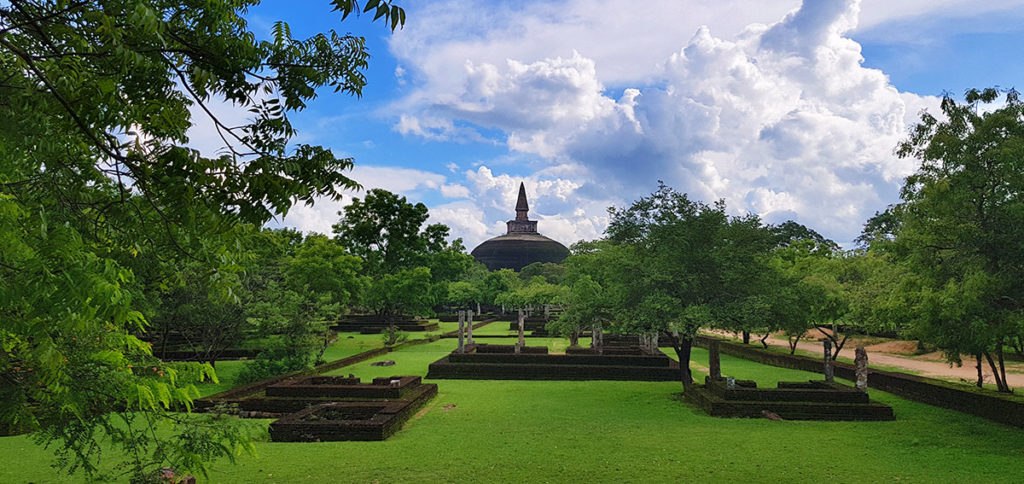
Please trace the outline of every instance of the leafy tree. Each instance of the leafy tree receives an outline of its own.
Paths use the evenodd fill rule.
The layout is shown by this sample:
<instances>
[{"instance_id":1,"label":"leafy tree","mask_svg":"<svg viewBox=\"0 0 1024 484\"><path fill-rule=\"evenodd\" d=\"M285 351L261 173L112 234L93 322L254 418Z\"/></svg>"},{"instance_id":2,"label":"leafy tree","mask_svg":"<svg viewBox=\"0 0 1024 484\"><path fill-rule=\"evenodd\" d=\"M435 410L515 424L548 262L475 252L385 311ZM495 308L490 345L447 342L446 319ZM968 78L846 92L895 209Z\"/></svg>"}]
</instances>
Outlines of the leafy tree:
<instances>
[{"instance_id":1,"label":"leafy tree","mask_svg":"<svg viewBox=\"0 0 1024 484\"><path fill-rule=\"evenodd\" d=\"M764 271L774 241L769 231L764 229L756 216L730 217L726 215L724 202L718 202L711 206L690 200L662 183L654 194L636 201L627 209L610 209L611 219L607 232L610 243L629 247L611 260L616 264L611 270L618 274L620 293L617 330L627 333L665 333L679 357L683 389L691 387L692 379L688 364L694 337L701 327L729 327L743 301L761 286L756 281Z\"/></svg>"},{"instance_id":2,"label":"leafy tree","mask_svg":"<svg viewBox=\"0 0 1024 484\"><path fill-rule=\"evenodd\" d=\"M547 282L554 284L561 284L566 272L566 267L562 264L546 262L534 262L524 267L519 273L519 277L524 281L528 281L534 277L539 276L544 277Z\"/></svg>"},{"instance_id":3,"label":"leafy tree","mask_svg":"<svg viewBox=\"0 0 1024 484\"><path fill-rule=\"evenodd\" d=\"M246 332L249 328L244 308L236 298L229 298L220 293L216 285L210 282L207 267L191 262L179 275L177 283L158 293L158 305L148 319L151 325L146 334L158 347L154 349L158 357L169 351L182 350L195 352L196 361L208 363L213 367L225 349L239 347L246 338ZM228 273L228 278L237 279L238 274Z\"/></svg>"},{"instance_id":4,"label":"leafy tree","mask_svg":"<svg viewBox=\"0 0 1024 484\"><path fill-rule=\"evenodd\" d=\"M576 279L563 295L564 307L562 312L556 320L547 324L547 329L552 333L564 336L569 338L571 346L576 346L581 333L596 326L603 327L612 321L613 309L603 287L592 279L590 275L584 274Z\"/></svg>"},{"instance_id":5,"label":"leafy tree","mask_svg":"<svg viewBox=\"0 0 1024 484\"><path fill-rule=\"evenodd\" d=\"M429 313L435 301L431 292L431 277L430 270L425 267L416 267L412 269L402 270L394 274L385 274L373 279L363 296L362 304L387 320L395 318L403 314L420 315Z\"/></svg>"},{"instance_id":6,"label":"leafy tree","mask_svg":"<svg viewBox=\"0 0 1024 484\"><path fill-rule=\"evenodd\" d=\"M513 291L523 284L516 272L510 269L501 269L499 270L490 272L484 279L484 283L482 291L482 297L485 303L501 306L503 303L499 300L502 295Z\"/></svg>"},{"instance_id":7,"label":"leafy tree","mask_svg":"<svg viewBox=\"0 0 1024 484\"><path fill-rule=\"evenodd\" d=\"M446 298L445 300L448 305L459 308L467 308L479 302L482 294L479 287L469 282L463 281L457 281L447 284Z\"/></svg>"},{"instance_id":8,"label":"leafy tree","mask_svg":"<svg viewBox=\"0 0 1024 484\"><path fill-rule=\"evenodd\" d=\"M835 255L841 252L822 251L820 243L812 239L796 241L774 249L771 266L776 281L765 288L765 295L772 300L773 313L770 317L775 329L783 331L788 340L791 354L795 353L799 340L807 331L817 328L822 335L832 340L835 358L845 343L846 335L840 340L834 324L847 313L848 305L843 284L837 279ZM832 325L831 331L826 327Z\"/></svg>"},{"instance_id":9,"label":"leafy tree","mask_svg":"<svg viewBox=\"0 0 1024 484\"><path fill-rule=\"evenodd\" d=\"M341 219L333 227L337 242L364 261L366 274L373 277L385 274L390 274L420 266L429 267L447 280L457 279L468 268L471 258L465 254L460 239L448 244L447 239L449 228L441 224L424 225L429 215L427 208L423 203L411 204L406 198L382 189L371 189L363 199L356 198L340 213Z\"/></svg>"},{"instance_id":10,"label":"leafy tree","mask_svg":"<svg viewBox=\"0 0 1024 484\"><path fill-rule=\"evenodd\" d=\"M262 350L257 358L247 363L239 378L242 382L254 381L290 371L307 368L320 361L333 334L328 329L328 322L345 306L353 303L364 282L358 275L361 260L350 255L324 235L312 234L304 240L296 239L293 230L263 230L250 235L246 241L251 250L241 296L247 320L251 323L258 340L254 344Z\"/></svg>"},{"instance_id":11,"label":"leafy tree","mask_svg":"<svg viewBox=\"0 0 1024 484\"><path fill-rule=\"evenodd\" d=\"M0 426L33 429L41 442L55 443L61 467L95 476L101 435L106 435L126 461L124 472L140 477L167 464L181 471L202 471L204 461L220 456L234 456L244 437L223 424L209 425L201 419L175 419L178 436L152 432L172 408L187 408L196 393L192 383L214 377L209 365L161 363L135 335L146 331L141 294L150 283L160 285L165 273L141 282L134 272L145 263L179 253L209 267L210 281L228 296L231 285L216 267L234 262L233 226L245 222L260 225L298 202L310 203L317 197L335 198L356 184L344 174L352 162L318 146L288 144L294 133L287 114L302 109L322 86L358 96L366 81L361 72L368 56L363 39L331 32L296 40L285 23L276 23L270 40L258 41L241 16L255 1L195 3L165 0L56 1L12 0L0 4L0 315ZM226 145L222 156L210 159L182 146L192 122L190 108L209 114ZM252 113L251 121L231 127L212 116L209 101L221 97ZM387 1L365 3L394 28L404 21L404 12ZM344 17L360 8L355 0L334 0L331 5Z\"/></svg>"},{"instance_id":12,"label":"leafy tree","mask_svg":"<svg viewBox=\"0 0 1024 484\"><path fill-rule=\"evenodd\" d=\"M1024 117L1024 107L1016 91L1007 91L1005 105L981 110L981 105L995 103L1000 94L996 89L968 90L963 104L947 96L941 101L942 120L925 112L910 137L899 146L898 155L922 161L916 173L908 177L901 193L902 203L898 205L899 227L892 245L893 253L908 265L914 278L905 286L914 293L914 304L904 312L922 334L944 351L950 362L959 363L963 353L984 357L992 369L999 391L1011 391L1005 380L1004 346L1020 334L1024 296Z\"/></svg>"}]
</instances>

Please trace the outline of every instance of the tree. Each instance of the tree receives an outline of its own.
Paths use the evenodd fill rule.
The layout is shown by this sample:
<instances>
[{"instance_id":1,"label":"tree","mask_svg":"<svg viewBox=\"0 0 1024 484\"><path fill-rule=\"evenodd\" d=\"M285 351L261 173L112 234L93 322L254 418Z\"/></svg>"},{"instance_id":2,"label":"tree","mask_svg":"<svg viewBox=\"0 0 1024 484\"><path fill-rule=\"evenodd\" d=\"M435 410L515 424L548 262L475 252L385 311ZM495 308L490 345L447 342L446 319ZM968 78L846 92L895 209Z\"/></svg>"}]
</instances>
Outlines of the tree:
<instances>
[{"instance_id":1,"label":"tree","mask_svg":"<svg viewBox=\"0 0 1024 484\"><path fill-rule=\"evenodd\" d=\"M1020 334L1024 296L1024 107L1016 91L1008 90L1003 107L981 109L982 104L995 103L1000 94L996 89L968 90L963 104L946 95L941 104L943 120L925 112L909 138L899 145L898 155L918 159L922 164L905 182L897 212L900 224L889 249L912 270L913 278L903 287L913 293L913 305L903 312L924 336L943 350L951 363L960 363L963 353L984 357L993 371L999 391L1011 391L1005 380L1004 347Z\"/></svg>"},{"instance_id":2,"label":"tree","mask_svg":"<svg viewBox=\"0 0 1024 484\"><path fill-rule=\"evenodd\" d=\"M142 284L134 272L143 261L166 260L172 252L209 267L210 281L228 297L232 284L219 276L218 266L234 263L233 227L242 222L260 225L299 202L310 203L317 197L338 198L342 190L358 186L344 174L353 162L318 146L289 144L294 134L287 113L301 110L322 86L358 96L366 81L362 74L368 56L363 39L331 32L306 39L293 38L286 23L276 23L270 41L258 41L241 15L258 1L201 3L160 0L63 1L11 0L0 4L0 237L0 427L33 429L41 442L57 441L58 465L95 476L101 433L123 451L126 472L138 477L167 465L182 471L202 471L205 460L237 453L243 435L199 419L174 419L182 438L152 431L175 408L188 408L196 393L192 383L215 376L208 365L161 363L135 335L146 331L147 323L140 312ZM211 117L226 146L222 156L210 159L184 146L193 107ZM218 97L252 113L251 121L230 127L213 116L208 104ZM365 3L394 28L404 21L404 12L387 1ZM344 17L361 9L355 0L334 0L331 5Z\"/></svg>"},{"instance_id":3,"label":"tree","mask_svg":"<svg viewBox=\"0 0 1024 484\"><path fill-rule=\"evenodd\" d=\"M333 227L336 241L355 255L363 259L367 275L374 277L420 266L428 267L434 262L440 274L453 280L468 268L469 259L464 253L460 239L448 244L446 238L450 230L442 224L432 224L424 226L429 215L427 208L423 203L411 204L406 198L382 189L371 189L363 199L356 198L340 213L341 219Z\"/></svg>"},{"instance_id":4,"label":"tree","mask_svg":"<svg viewBox=\"0 0 1024 484\"><path fill-rule=\"evenodd\" d=\"M523 283L513 269L501 269L489 272L485 278L482 290L482 298L485 303L501 306L500 296L513 291L522 285Z\"/></svg>"},{"instance_id":5,"label":"tree","mask_svg":"<svg viewBox=\"0 0 1024 484\"><path fill-rule=\"evenodd\" d=\"M372 309L386 320L392 320L403 314L412 315L422 315L430 312L431 308L435 302L431 292L431 277L430 270L425 267L414 267L416 268L398 271L394 274L385 274L373 279L369 286L364 293L362 304L367 307Z\"/></svg>"},{"instance_id":6,"label":"tree","mask_svg":"<svg viewBox=\"0 0 1024 484\"><path fill-rule=\"evenodd\" d=\"M775 241L756 216L730 217L726 215L724 201L709 205L689 200L686 196L660 183L656 192L635 202L627 209L610 209L611 221L606 231L609 242L621 248L608 261L614 265L607 269L617 276L619 314L616 329L626 333L662 333L668 337L679 359L684 390L693 385L688 363L694 338L701 327L717 326L727 328L736 317L740 302L754 294L760 285L757 280L765 271L769 253Z\"/></svg>"},{"instance_id":7,"label":"tree","mask_svg":"<svg viewBox=\"0 0 1024 484\"><path fill-rule=\"evenodd\" d=\"M480 288L470 282L462 281L458 281L447 284L446 296L445 301L449 306L457 308L469 308L480 301L481 296L481 292Z\"/></svg>"},{"instance_id":8,"label":"tree","mask_svg":"<svg viewBox=\"0 0 1024 484\"><path fill-rule=\"evenodd\" d=\"M566 267L562 264L546 262L535 262L526 266L519 272L519 276L522 280L527 281L536 276L541 276L545 278L547 282L554 284L561 284L566 272Z\"/></svg>"},{"instance_id":9,"label":"tree","mask_svg":"<svg viewBox=\"0 0 1024 484\"><path fill-rule=\"evenodd\" d=\"M587 329L592 329L596 326L602 327L611 322L613 311L603 287L592 279L590 275L585 274L578 277L568 288L563 298L565 304L562 312L556 320L547 324L547 329L552 333L564 336L569 338L571 346L576 346L581 333Z\"/></svg>"}]
</instances>

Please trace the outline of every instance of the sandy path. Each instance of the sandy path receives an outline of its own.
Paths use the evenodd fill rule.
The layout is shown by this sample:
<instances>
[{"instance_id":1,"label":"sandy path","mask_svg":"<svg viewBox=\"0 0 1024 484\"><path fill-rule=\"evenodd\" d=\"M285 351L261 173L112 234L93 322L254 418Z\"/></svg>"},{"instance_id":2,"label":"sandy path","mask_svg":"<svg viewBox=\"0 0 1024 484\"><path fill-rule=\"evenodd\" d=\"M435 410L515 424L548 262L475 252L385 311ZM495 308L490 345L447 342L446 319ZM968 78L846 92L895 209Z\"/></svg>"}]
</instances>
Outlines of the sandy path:
<instances>
[{"instance_id":1,"label":"sandy path","mask_svg":"<svg viewBox=\"0 0 1024 484\"><path fill-rule=\"evenodd\" d=\"M958 379L973 384L977 378L977 370L974 365L975 360L971 357L965 357L963 367L951 366L943 360L936 361L932 355L924 355L920 357L912 357L882 352L867 346L869 366L884 366L900 368L912 371L923 376ZM1024 363L1016 362L1006 362L1007 380L1010 387L1017 388L1024 387ZM797 344L798 349L814 354L823 354L822 344L816 339L809 341L803 339ZM838 356L854 359L855 346L849 340ZM788 348L787 340L772 335L766 342L771 345ZM986 383L996 383L988 364L984 361L983 370L983 378ZM760 344L752 334L750 344Z\"/></svg>"}]
</instances>

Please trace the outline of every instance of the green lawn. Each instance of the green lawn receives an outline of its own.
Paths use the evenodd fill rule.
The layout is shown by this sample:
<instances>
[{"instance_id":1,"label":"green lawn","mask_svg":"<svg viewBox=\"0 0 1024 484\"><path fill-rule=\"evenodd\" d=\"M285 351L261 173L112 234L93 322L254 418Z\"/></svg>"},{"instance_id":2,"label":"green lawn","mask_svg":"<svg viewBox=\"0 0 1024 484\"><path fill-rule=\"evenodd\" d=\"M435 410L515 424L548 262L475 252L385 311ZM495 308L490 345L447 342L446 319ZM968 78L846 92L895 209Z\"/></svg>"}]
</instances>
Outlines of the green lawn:
<instances>
[{"instance_id":1,"label":"green lawn","mask_svg":"<svg viewBox=\"0 0 1024 484\"><path fill-rule=\"evenodd\" d=\"M286 443L259 442L256 457L243 456L237 466L218 462L211 471L211 482L660 482L701 481L816 482L834 480L845 482L1020 482L1024 468L1024 431L872 391L872 397L895 407L896 422L777 422L760 419L714 419L678 400L679 383L482 381L438 380L440 394L400 432L386 442ZM0 455L18 459L18 466L0 465L0 483L62 481L47 466L49 455L24 437L0 438ZM370 367L369 361L335 371L340 374L353 373L363 378L404 374L425 374L427 365L455 348L454 338L404 349L378 358L397 361L394 367ZM757 381L762 386L773 386L776 381L816 379L820 375L765 366L722 355L723 373ZM530 345L549 344L564 347L564 340L531 338ZM695 365L706 366L706 352L695 348L693 356ZM513 339L493 339L494 343L510 343Z\"/></svg>"}]
</instances>

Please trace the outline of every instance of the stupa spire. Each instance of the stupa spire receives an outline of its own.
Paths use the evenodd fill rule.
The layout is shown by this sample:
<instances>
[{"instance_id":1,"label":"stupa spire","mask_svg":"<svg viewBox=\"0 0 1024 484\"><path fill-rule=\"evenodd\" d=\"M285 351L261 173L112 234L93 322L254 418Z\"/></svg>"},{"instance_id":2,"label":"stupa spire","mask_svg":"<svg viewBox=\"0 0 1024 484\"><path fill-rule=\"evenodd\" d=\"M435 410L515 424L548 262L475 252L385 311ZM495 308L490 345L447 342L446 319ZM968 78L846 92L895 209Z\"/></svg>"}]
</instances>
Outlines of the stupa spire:
<instances>
[{"instance_id":1,"label":"stupa spire","mask_svg":"<svg viewBox=\"0 0 1024 484\"><path fill-rule=\"evenodd\" d=\"M516 214L516 219L507 221L508 235L525 233L530 234L537 234L537 221L529 220L528 215L529 208L525 189L525 185L521 182L518 195L517 203L515 208Z\"/></svg>"},{"instance_id":2,"label":"stupa spire","mask_svg":"<svg viewBox=\"0 0 1024 484\"><path fill-rule=\"evenodd\" d=\"M522 181L519 188L519 190L517 203L515 208L517 221L528 221L528 213L529 209L527 199L524 183Z\"/></svg>"}]
</instances>

